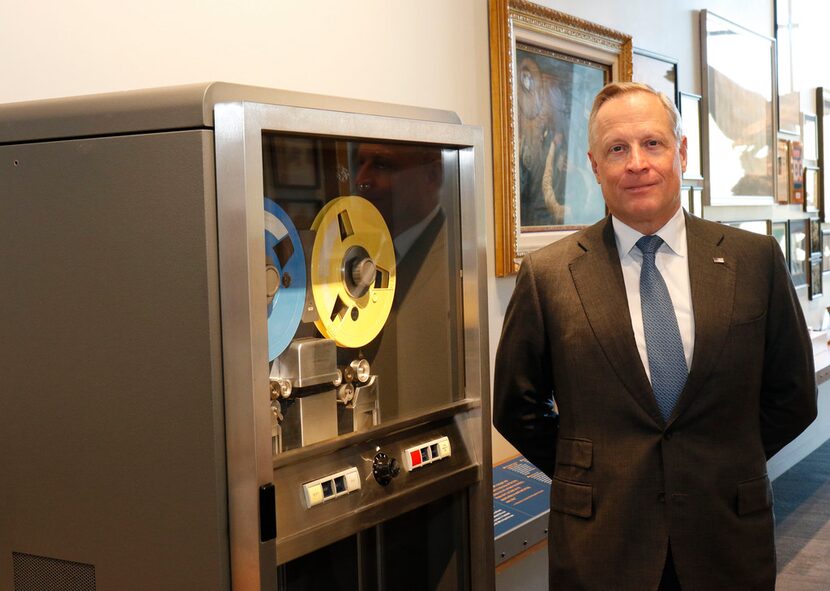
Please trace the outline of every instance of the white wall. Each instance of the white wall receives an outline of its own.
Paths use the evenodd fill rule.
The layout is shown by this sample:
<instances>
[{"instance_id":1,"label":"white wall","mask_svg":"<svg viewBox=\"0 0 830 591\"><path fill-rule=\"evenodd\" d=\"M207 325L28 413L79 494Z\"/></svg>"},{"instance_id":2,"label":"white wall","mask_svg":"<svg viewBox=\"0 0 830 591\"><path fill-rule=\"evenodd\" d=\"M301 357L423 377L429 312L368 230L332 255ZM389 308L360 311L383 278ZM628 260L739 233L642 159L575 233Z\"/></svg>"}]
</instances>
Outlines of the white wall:
<instances>
[{"instance_id":1,"label":"white wall","mask_svg":"<svg viewBox=\"0 0 830 591\"><path fill-rule=\"evenodd\" d=\"M108 0L32 0L28 2L0 1L0 103L108 91L217 80L457 111L464 122L485 128L486 203L492 203L488 21L486 0L149 0L123 4ZM680 90L700 93L698 10L703 7L769 37L773 34L773 0L671 0L543 0L544 5L632 35L635 46L678 58ZM486 209L489 267L490 345L493 356L506 306L514 280L493 277L492 207ZM494 461L515 453L494 431Z\"/></svg>"}]
</instances>

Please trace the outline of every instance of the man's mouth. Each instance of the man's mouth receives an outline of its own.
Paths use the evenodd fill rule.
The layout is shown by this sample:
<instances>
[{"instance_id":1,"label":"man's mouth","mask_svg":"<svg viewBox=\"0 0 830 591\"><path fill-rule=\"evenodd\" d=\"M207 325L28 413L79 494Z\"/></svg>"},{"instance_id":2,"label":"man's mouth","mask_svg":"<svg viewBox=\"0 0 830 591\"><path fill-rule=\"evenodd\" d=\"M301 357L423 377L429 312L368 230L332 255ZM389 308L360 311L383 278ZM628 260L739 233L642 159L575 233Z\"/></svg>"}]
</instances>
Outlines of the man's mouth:
<instances>
[{"instance_id":1,"label":"man's mouth","mask_svg":"<svg viewBox=\"0 0 830 591\"><path fill-rule=\"evenodd\" d=\"M657 185L657 182L651 183L640 183L632 185L626 186L624 188L626 191L635 193L640 192L644 192Z\"/></svg>"}]
</instances>

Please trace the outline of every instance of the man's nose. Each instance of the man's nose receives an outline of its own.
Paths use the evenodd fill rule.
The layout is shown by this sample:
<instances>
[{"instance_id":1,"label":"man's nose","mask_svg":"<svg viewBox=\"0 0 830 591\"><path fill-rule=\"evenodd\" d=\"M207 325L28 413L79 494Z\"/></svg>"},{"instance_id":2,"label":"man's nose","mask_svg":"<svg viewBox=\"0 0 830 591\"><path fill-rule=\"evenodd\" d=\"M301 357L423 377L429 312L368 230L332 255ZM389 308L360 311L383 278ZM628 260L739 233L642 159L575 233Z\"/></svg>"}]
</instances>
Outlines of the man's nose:
<instances>
[{"instance_id":1,"label":"man's nose","mask_svg":"<svg viewBox=\"0 0 830 591\"><path fill-rule=\"evenodd\" d=\"M363 188L363 189L371 187L372 182L371 167L371 163L367 161L359 165L355 178L355 182L359 188Z\"/></svg>"},{"instance_id":2,"label":"man's nose","mask_svg":"<svg viewBox=\"0 0 830 591\"><path fill-rule=\"evenodd\" d=\"M649 164L647 156L643 151L641 147L633 145L630 150L627 162L627 168L633 172L640 172L648 168Z\"/></svg>"}]
</instances>

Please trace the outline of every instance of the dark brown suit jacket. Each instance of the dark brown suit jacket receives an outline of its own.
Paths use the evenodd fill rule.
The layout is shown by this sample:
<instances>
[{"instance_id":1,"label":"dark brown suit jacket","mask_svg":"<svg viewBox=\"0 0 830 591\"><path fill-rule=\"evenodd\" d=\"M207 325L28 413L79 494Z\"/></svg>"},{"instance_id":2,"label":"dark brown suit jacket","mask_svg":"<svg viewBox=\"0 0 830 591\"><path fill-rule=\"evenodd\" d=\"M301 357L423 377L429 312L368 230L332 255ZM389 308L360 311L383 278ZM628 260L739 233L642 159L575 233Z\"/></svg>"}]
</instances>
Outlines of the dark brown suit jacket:
<instances>
[{"instance_id":1,"label":"dark brown suit jacket","mask_svg":"<svg viewBox=\"0 0 830 591\"><path fill-rule=\"evenodd\" d=\"M657 589L670 539L675 565L684 591L774 589L775 561L771 488L766 473L766 460L798 435L816 417L816 391L812 353L804 319L779 247L772 239L686 215L690 281L695 323L694 353L687 385L667 425L662 419L636 347L611 217L525 258L506 315L496 361L494 391L494 425L525 456L552 477L549 550L551 589L642 590ZM558 415L550 407L554 396Z\"/></svg>"}]
</instances>

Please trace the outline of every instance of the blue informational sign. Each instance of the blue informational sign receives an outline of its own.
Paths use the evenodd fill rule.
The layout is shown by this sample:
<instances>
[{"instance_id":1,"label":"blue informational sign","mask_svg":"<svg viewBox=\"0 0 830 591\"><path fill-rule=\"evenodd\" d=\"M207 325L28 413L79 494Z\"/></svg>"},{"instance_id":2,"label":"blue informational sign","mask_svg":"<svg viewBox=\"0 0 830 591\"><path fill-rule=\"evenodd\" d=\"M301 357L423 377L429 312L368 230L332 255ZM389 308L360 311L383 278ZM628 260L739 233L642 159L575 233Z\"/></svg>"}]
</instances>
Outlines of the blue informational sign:
<instances>
[{"instance_id":1,"label":"blue informational sign","mask_svg":"<svg viewBox=\"0 0 830 591\"><path fill-rule=\"evenodd\" d=\"M523 457L519 456L493 468L494 527L495 539L516 527L549 511L550 478Z\"/></svg>"}]
</instances>

